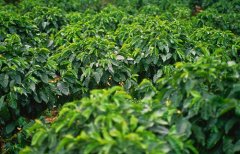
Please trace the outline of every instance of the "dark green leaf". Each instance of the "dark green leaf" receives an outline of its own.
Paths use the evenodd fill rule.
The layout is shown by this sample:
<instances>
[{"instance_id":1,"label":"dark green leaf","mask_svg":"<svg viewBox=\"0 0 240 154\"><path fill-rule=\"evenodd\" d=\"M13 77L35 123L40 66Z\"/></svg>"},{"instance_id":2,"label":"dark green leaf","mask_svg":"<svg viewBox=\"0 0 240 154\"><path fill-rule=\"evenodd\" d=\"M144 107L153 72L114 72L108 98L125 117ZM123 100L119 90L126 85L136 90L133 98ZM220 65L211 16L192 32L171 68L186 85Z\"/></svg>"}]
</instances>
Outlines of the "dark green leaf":
<instances>
[{"instance_id":1,"label":"dark green leaf","mask_svg":"<svg viewBox=\"0 0 240 154\"><path fill-rule=\"evenodd\" d=\"M69 87L67 84L67 83L62 82L58 82L57 85L58 88L60 92L64 94L65 95L69 95L70 94Z\"/></svg>"},{"instance_id":2,"label":"dark green leaf","mask_svg":"<svg viewBox=\"0 0 240 154\"><path fill-rule=\"evenodd\" d=\"M0 83L4 89L5 88L6 88L9 82L9 76L6 74L0 74Z\"/></svg>"}]
</instances>

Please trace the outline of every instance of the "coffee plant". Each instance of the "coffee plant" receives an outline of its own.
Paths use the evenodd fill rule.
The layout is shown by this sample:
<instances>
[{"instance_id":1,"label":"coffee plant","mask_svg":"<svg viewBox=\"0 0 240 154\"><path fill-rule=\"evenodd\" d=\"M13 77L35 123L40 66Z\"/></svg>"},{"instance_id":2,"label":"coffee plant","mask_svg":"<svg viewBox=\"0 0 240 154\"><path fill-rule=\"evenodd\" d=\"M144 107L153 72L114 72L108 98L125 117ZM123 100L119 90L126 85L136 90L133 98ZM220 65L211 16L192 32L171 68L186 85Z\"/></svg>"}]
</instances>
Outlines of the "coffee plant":
<instances>
[{"instance_id":1,"label":"coffee plant","mask_svg":"<svg viewBox=\"0 0 240 154\"><path fill-rule=\"evenodd\" d=\"M240 152L240 119L240 101L240 67L239 63L240 49L240 15L240 0L234 0L227 1L221 0L103 0L20 0L14 1L0 0L0 153L43 154L47 153L116 154L128 153L133 154L174 154L193 154L210 153L217 154L221 153L232 154Z\"/></svg>"},{"instance_id":2,"label":"coffee plant","mask_svg":"<svg viewBox=\"0 0 240 154\"><path fill-rule=\"evenodd\" d=\"M192 122L192 136L195 140L198 147L202 149L200 153L233 153L238 152L240 134L238 132L240 121L238 120L239 114L239 101L240 97L239 80L240 66L234 61L226 61L210 57L203 57L194 64L188 63L176 63L177 70L170 76L169 75L157 81L157 89L159 89L159 94L156 94L157 100L161 100L161 103L171 106L172 105L178 108L187 119Z\"/></svg>"},{"instance_id":3,"label":"coffee plant","mask_svg":"<svg viewBox=\"0 0 240 154\"><path fill-rule=\"evenodd\" d=\"M140 101L136 102L132 97L125 92L119 87L115 87L108 90L95 90L91 92L90 98L85 98L80 101L77 101L64 105L59 114L58 120L53 124L51 128L46 127L41 121L37 121L26 133L34 134L31 144L31 147L27 147L19 153L25 154L26 153L78 153L76 152L85 153L145 153L143 152L152 153L188 153L191 151L196 153L196 149L192 145L192 141L188 140L188 132L190 128L190 123L182 117L177 115L177 110L173 108L167 108L156 102L151 101L145 102ZM171 116L176 116L183 122L177 126L171 124L172 122ZM178 134L177 131L183 132ZM41 145L46 142L45 146ZM186 127L182 125L187 125Z\"/></svg>"}]
</instances>

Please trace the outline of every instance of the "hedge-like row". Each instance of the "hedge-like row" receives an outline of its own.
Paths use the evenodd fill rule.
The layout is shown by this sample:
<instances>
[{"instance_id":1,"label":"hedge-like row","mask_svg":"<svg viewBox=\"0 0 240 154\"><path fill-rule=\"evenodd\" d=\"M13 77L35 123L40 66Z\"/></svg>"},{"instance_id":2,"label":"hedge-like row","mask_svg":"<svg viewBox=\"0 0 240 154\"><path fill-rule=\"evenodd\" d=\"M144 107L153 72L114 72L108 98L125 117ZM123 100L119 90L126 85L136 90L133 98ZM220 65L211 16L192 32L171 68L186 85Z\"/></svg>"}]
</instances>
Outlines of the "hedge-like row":
<instances>
[{"instance_id":1,"label":"hedge-like row","mask_svg":"<svg viewBox=\"0 0 240 154\"><path fill-rule=\"evenodd\" d=\"M202 98L218 95L222 97L216 100L222 102L234 99L238 100L237 91L231 90L237 87L237 78L230 78L237 75L238 70L228 70L228 67L237 67L239 62L240 47L239 26L239 0L234 0L227 2L220 0L207 1L203 0L195 2L188 0L169 1L165 0L125 0L120 2L116 0L72 0L66 1L24 0L14 4L7 4L0 0L0 50L0 146L4 145L5 151L17 150L10 142L15 142L15 137L27 122L40 116L44 110L59 106L67 102L80 99L89 95L91 90L109 88L115 86L121 86L134 98L126 101L133 102L137 100L141 103L145 98L154 97L148 101L173 102L171 107L184 113L183 117L186 122L192 124L196 115L200 115L200 106L195 116L184 116L193 111L192 106L185 102L193 99L191 95ZM173 138L179 139L179 144L189 146L185 150L195 152L205 146L209 141L204 142L191 134L182 139L178 133L173 133ZM141 151L146 151L150 142L160 142L155 131L145 130L154 137L145 146L140 146L135 143L130 143ZM186 71L188 75L193 75L191 81L180 78L181 71ZM167 141L164 145L170 152L175 150L173 143ZM215 143L211 143L205 150L226 149L215 147ZM210 119L203 116L200 123L215 125L215 123L209 124ZM211 71L224 80L218 83L216 78L211 78ZM220 137L224 136L222 131L215 140L219 143L225 143ZM168 129L174 129L179 124L168 123ZM201 134L211 134L212 128L206 128ZM237 141L226 131L226 137L230 136L233 144ZM195 85L200 82L204 83L192 92ZM221 124L217 124L214 133L222 128ZM203 69L201 74L195 73L195 68ZM203 126L196 122L197 131ZM125 119L127 124L131 117L126 115ZM25 146L25 143L17 143L17 147ZM135 119L143 117L138 112ZM182 153L184 148L180 146L178 152ZM200 66L207 66L210 70L205 70ZM55 147L45 147L44 150L49 150ZM174 67L176 63L184 68ZM157 108L165 106L161 103ZM31 150L39 150L37 146ZM168 112L168 106L166 108L164 112ZM141 137L147 141L146 136ZM198 4L198 10L194 9ZM145 79L151 81L145 83ZM188 88L182 89L182 85ZM212 93L205 95L208 91ZM201 106L205 104L196 103ZM228 72L223 76L224 72Z\"/></svg>"},{"instance_id":2,"label":"hedge-like row","mask_svg":"<svg viewBox=\"0 0 240 154\"><path fill-rule=\"evenodd\" d=\"M115 87L108 90L96 90L92 91L90 96L81 100L65 104L60 111L57 121L49 126L40 121L36 121L34 125L27 129L26 133L28 137L32 137L31 146L24 149L20 152L21 154L40 153L124 153L176 153L180 154L187 153L223 153L232 154L240 151L239 144L240 144L239 123L240 110L239 105L240 101L240 84L239 79L240 65L232 61L224 62L215 57L204 57L199 59L196 63L177 63L175 69L172 74L158 80L155 86L149 81L145 80L133 89L131 96L124 91L120 87Z\"/></svg>"}]
</instances>

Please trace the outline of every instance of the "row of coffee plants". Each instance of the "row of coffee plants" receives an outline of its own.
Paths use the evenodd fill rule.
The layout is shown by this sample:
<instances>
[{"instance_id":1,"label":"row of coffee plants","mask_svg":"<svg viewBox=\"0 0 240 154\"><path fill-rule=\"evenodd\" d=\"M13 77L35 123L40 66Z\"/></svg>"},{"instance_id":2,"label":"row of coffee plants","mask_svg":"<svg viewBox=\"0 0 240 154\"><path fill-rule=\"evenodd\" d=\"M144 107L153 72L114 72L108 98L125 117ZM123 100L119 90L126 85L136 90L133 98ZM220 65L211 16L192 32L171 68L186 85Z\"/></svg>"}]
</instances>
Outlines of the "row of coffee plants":
<instances>
[{"instance_id":1,"label":"row of coffee plants","mask_svg":"<svg viewBox=\"0 0 240 154\"><path fill-rule=\"evenodd\" d=\"M239 31L239 9L239 0L228 2L222 0L209 2L205 1L197 2L201 9L196 15L192 15L192 1L180 0L176 1L158 0L125 0L120 2L112 0L73 0L67 1L23 0L13 5L1 3L0 10L0 116L0 145L3 146L5 152L18 152L19 148L25 146L33 136L32 148L25 148L23 152L38 153L69 153L73 153L80 149L85 153L123 153L127 151L134 150L139 153L146 151L150 153L197 153L201 149L205 152L215 152L219 150L225 152L238 151L237 135L229 134L237 129L236 114L232 112L238 99L237 83L240 42ZM39 117L45 109L61 105L66 102L76 100L89 95L91 90L109 88L114 86L123 86L126 92L122 89L100 90L93 93L107 93L103 96L92 94L90 100L77 101L76 109L68 113L63 111L56 124L48 126L38 121L35 128L30 131L26 131L22 128L33 119ZM98 142L93 138L86 138L74 141L70 139L82 133L86 135L100 133L100 138L107 138L105 142ZM104 116L109 112L109 116L103 118L103 123L107 122L106 129L101 125L96 125L96 117L102 117L102 112ZM219 111L222 104L227 104L228 109L226 115L212 115ZM109 93L114 93L114 100L108 99L98 104L99 108L93 107L96 101L111 97ZM215 103L214 111L206 111L208 115L203 115L202 110L210 109L207 104ZM88 117L82 113L78 113L79 108L87 108L86 112L92 110ZM114 127L121 134L113 137L110 132ZM119 123L115 120L111 121L114 111L120 119ZM64 123L66 116L72 117L76 117L71 120L70 124ZM76 124L78 117L86 117L85 122ZM226 132L222 132L223 124L227 122L230 121ZM163 112L160 117L164 118L159 123L155 121L158 117L158 112ZM139 109L146 108L155 112L145 113ZM48 140L55 140L47 145L41 146ZM136 123L135 129L129 128L132 123ZM103 112L100 106L109 106ZM198 132L206 136L199 139ZM141 129L140 132L136 132L138 124ZM69 106L67 105L61 110L68 110ZM127 128L120 128L120 124L124 124ZM131 106L128 108L124 107L124 103ZM213 134L213 139L206 135ZM77 128L69 128L74 124ZM115 95L119 90L121 95ZM70 134L66 139L64 134ZM123 103L123 106L119 106L119 102ZM213 118L220 118L217 122ZM41 132L33 135L37 130ZM26 139L25 132L29 133ZM220 77L218 84L216 78ZM15 147L10 142L15 142ZM111 111L112 107L117 109ZM216 75L211 77L211 73ZM206 129L201 129L207 125Z\"/></svg>"},{"instance_id":2,"label":"row of coffee plants","mask_svg":"<svg viewBox=\"0 0 240 154\"><path fill-rule=\"evenodd\" d=\"M32 153L110 153L114 153L118 154L123 153L145 153L145 152L153 154L158 153L189 153L191 151L196 153L196 149L193 146L191 141L187 139L188 135L182 134L186 131L190 131L189 123L186 119L181 118L181 123L175 125L171 117L182 117L177 112L176 108L167 107L156 102L150 101L136 101L119 87L115 87L108 90L95 90L91 92L90 98L85 98L80 101L65 104L60 112L58 119L50 128L45 126L41 121L37 121L27 132L34 135L30 146L19 152L23 154ZM185 129L184 124L188 124Z\"/></svg>"},{"instance_id":3,"label":"row of coffee plants","mask_svg":"<svg viewBox=\"0 0 240 154\"><path fill-rule=\"evenodd\" d=\"M224 30L229 30L238 35L240 34L240 13L239 15L240 9L240 2L239 0L236 0L232 1L220 1L213 4L208 8L201 13L197 15L196 20L197 25L201 26L204 25L210 26L216 28L218 28Z\"/></svg>"},{"instance_id":4,"label":"row of coffee plants","mask_svg":"<svg viewBox=\"0 0 240 154\"><path fill-rule=\"evenodd\" d=\"M57 121L49 126L39 120L25 132L27 137L32 137L31 143L31 147L24 148L20 153L24 154L37 153L75 153L77 152L86 153L175 153L179 154L186 153L223 153L232 154L240 151L239 117L240 113L239 101L240 97L240 84L239 79L240 65L232 61L224 62L217 57L202 57L194 63L186 63L182 62L176 63L173 73L157 80L155 87L149 80L144 80L139 85L132 89L131 96L124 91L120 87L115 87L108 90L96 90L92 91L90 96L81 100L65 104L60 111Z\"/></svg>"}]
</instances>

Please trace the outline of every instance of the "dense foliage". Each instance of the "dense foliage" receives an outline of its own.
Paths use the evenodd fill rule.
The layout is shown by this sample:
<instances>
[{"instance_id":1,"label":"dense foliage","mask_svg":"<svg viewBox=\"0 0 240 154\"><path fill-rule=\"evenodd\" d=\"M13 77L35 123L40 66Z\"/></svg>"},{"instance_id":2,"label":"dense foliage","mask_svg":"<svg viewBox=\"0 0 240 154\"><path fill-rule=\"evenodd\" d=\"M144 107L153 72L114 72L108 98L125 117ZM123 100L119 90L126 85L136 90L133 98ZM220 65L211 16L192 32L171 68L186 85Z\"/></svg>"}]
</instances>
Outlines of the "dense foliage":
<instances>
[{"instance_id":1,"label":"dense foliage","mask_svg":"<svg viewBox=\"0 0 240 154\"><path fill-rule=\"evenodd\" d=\"M24 154L33 153L127 153L225 153L230 154L240 152L240 119L240 67L239 63L240 49L240 0L234 0L227 1L221 0L124 0L120 1L114 0L23 0L19 1L0 1L0 145L2 153L20 153ZM55 115L51 121L46 120L49 113L57 108L59 115Z\"/></svg>"},{"instance_id":2,"label":"dense foliage","mask_svg":"<svg viewBox=\"0 0 240 154\"><path fill-rule=\"evenodd\" d=\"M39 121L34 124L29 131L35 134L31 143L34 148L26 148L20 153L102 153L141 153L146 151L153 154L160 153L178 152L176 153L188 152L194 149L191 142L187 140L187 136L191 134L182 134L175 132L175 125L171 125L172 121L169 117L173 116L177 113L176 109L165 107L158 103L150 101L145 102L139 101L137 102L134 100L119 87L115 87L109 90L95 90L91 92L90 98L85 98L80 101L69 103L64 106L59 114L58 122L57 120L50 129ZM189 127L184 129L185 124L189 125L188 121L182 118L182 123L178 125L180 133L186 133L181 131L189 131ZM42 145L43 142L45 146Z\"/></svg>"}]
</instances>

